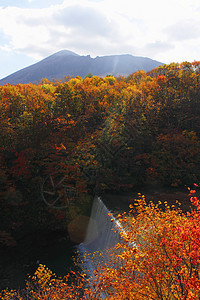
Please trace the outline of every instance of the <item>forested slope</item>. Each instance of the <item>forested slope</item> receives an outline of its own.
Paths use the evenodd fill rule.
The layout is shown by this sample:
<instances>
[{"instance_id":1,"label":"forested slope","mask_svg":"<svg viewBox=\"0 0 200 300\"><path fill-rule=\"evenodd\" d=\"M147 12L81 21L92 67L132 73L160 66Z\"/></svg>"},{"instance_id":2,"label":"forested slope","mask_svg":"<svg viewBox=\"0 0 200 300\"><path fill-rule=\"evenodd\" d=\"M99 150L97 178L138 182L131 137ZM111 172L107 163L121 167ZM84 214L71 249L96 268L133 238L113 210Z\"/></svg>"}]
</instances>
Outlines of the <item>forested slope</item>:
<instances>
[{"instance_id":1,"label":"forested slope","mask_svg":"<svg viewBox=\"0 0 200 300\"><path fill-rule=\"evenodd\" d=\"M42 188L51 175L61 176L74 193L69 200L62 194L59 200L59 205L70 206L74 211L82 206L88 194L100 193L104 190L121 190L141 187L147 185L175 187L198 183L200 175L200 99L200 62L185 63L165 65L153 70L149 73L142 71L134 73L127 78L121 77L117 78L110 76L100 78L95 76L83 78L79 77L65 82L51 82L47 80L41 81L38 85L30 84L7 85L0 87L0 126L1 130L0 139L0 154L1 164L0 177L1 191L2 229L10 235L24 227L54 225L63 222L63 213L53 209L53 199L47 200L51 203L43 202ZM55 198L63 192L57 187ZM12 213L12 220L6 217Z\"/></svg>"}]
</instances>

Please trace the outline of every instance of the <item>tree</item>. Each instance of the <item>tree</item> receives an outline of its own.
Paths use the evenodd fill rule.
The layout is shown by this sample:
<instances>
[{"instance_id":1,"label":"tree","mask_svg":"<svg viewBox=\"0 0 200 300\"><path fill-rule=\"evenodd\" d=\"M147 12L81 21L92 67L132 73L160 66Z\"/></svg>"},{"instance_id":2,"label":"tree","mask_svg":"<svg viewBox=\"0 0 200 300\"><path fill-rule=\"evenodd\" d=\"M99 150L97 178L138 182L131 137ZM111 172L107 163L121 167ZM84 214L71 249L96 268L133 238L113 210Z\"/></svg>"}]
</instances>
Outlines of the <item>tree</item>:
<instances>
[{"instance_id":1,"label":"tree","mask_svg":"<svg viewBox=\"0 0 200 300\"><path fill-rule=\"evenodd\" d=\"M194 195L195 191L190 190L191 198L191 202L194 208L191 212L184 214L179 208L169 207L167 203L162 203L159 201L156 205L151 202L148 206L145 200L145 197L140 195L134 204L137 212L134 212L134 206L130 205L131 210L128 215L118 217L126 230L126 234L122 233L122 237L126 241L116 245L115 250L111 251L111 262L100 268L95 272L97 288L96 297L100 296L100 291L102 291L107 295L107 299L151 299L160 300L191 299L198 300L200 295L200 232L199 228L200 208L199 200Z\"/></svg>"}]
</instances>

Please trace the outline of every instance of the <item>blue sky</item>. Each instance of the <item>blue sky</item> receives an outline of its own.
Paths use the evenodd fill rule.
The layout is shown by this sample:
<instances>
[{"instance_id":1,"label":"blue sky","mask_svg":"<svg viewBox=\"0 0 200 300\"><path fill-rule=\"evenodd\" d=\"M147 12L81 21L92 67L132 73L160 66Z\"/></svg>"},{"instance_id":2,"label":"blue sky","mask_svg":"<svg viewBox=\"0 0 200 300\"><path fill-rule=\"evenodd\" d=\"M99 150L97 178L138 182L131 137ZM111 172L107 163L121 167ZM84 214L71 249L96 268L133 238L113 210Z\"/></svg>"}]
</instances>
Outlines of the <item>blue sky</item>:
<instances>
[{"instance_id":1,"label":"blue sky","mask_svg":"<svg viewBox=\"0 0 200 300\"><path fill-rule=\"evenodd\" d=\"M86 55L90 54L93 57L104 55L119 54L129 54L148 57L165 63L200 60L200 4L199 0L169 0L165 1L157 0L80 0L0 0L0 79L22 68L32 64L58 51L65 49L73 51L81 55Z\"/></svg>"}]
</instances>

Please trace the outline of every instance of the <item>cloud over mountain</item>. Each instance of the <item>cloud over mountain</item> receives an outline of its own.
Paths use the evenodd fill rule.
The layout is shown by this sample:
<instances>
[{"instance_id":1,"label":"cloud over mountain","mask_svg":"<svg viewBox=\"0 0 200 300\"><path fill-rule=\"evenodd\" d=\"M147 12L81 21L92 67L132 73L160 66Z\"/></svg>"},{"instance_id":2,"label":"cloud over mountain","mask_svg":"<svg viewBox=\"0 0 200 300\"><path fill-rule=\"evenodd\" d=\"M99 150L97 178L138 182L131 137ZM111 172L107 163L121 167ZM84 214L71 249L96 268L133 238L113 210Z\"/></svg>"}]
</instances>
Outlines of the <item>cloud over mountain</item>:
<instances>
[{"instance_id":1,"label":"cloud over mountain","mask_svg":"<svg viewBox=\"0 0 200 300\"><path fill-rule=\"evenodd\" d=\"M10 73L11 68L14 71L27 64L24 62L20 64L15 61L16 56L22 62L22 55L26 61L29 59L30 63L38 61L62 49L71 49L86 56L89 52L92 57L99 55L107 55L129 53L133 55L148 57L167 63L174 62L200 60L199 50L200 46L200 7L199 0L170 0L166 1L154 0L150 1L146 0L135 1L131 0L94 0L22 0L18 1L9 0L0 2L0 78Z\"/></svg>"}]
</instances>

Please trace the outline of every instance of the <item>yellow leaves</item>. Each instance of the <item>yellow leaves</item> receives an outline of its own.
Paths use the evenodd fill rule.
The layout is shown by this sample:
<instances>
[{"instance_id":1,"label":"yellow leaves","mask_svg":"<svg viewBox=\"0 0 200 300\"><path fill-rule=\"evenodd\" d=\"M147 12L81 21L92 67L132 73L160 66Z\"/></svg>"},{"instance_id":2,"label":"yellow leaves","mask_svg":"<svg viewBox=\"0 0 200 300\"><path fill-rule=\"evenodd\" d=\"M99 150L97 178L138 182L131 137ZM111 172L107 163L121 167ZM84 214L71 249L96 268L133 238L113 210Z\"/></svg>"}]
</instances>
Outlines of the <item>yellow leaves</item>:
<instances>
[{"instance_id":1,"label":"yellow leaves","mask_svg":"<svg viewBox=\"0 0 200 300\"><path fill-rule=\"evenodd\" d=\"M186 101L185 96L180 99L181 90L175 89L168 80L170 76L161 75L149 77L145 72L141 71L131 75L127 80L116 79L110 76L104 79L96 77L83 80L79 77L72 79L67 83L57 84L56 89L51 83L43 81L43 86L30 85L12 86L2 87L0 104L1 114L1 124L6 124L1 128L5 137L9 136L7 148L14 145L20 148L28 143L34 147L40 149L34 156L48 158L41 162L38 169L46 169L49 159L55 162L57 168L62 160L64 174L69 164L78 167L66 174L67 178L76 182L79 190L84 186L78 166L87 174L106 189L109 185L103 177L115 172L116 162L111 163L110 154L105 153L100 143L112 140L111 154L120 159L125 159L124 172L129 159L122 155L131 154L130 158L136 167L134 171L134 177L141 173L141 179L146 180L143 176L149 169L150 179L156 179L180 176L172 170L182 170L180 164L185 168L187 161L193 170L189 170L189 177L195 170L195 162L199 155L199 139L195 132L183 131L183 133L173 133L170 129L168 134L164 134L165 115L169 116L168 125L171 129L170 114L167 114L166 107L172 115L184 103L184 108L179 117L179 122L175 118L172 123L179 124L184 119L185 126L190 126L192 114L187 108L191 107L192 100ZM182 256L184 261L189 265L189 256L195 259L194 253L189 253L191 246L189 242L195 235L190 235L189 228L198 237L197 233L189 222L191 215L183 216L180 210L177 212L174 206L170 207L166 202L158 201L158 206L151 202L148 206L142 193L137 194L138 199L134 199L129 206L132 211L126 219L123 214L118 214L117 219L127 227L127 234L120 235L128 242L138 241L137 251L122 244L116 246L114 250L122 251L123 245L127 251L120 257L116 254L115 258L121 262L127 261L127 266L147 275L139 286L140 290L147 289L153 295L149 274L153 274L160 285L161 279L155 276L162 276L167 281L172 275L171 266L169 261L161 250L165 247L165 251L172 257L172 249L177 255L175 263L179 263L177 257ZM57 281L53 280L53 275L44 267L40 266L32 280L42 285L51 290ZM129 273L120 269L120 276L124 275L124 280L134 288L136 284ZM130 140L125 146L124 142L127 136L119 135L123 132L127 133L127 129L135 133L136 143ZM119 296L123 286L113 270L110 275L107 269L107 278L119 284ZM0 243L4 244L13 242L10 235L4 232L0 232ZM137 152L145 149L146 142L150 142L148 149L148 155L137 155L135 162L132 160ZM157 70L157 74L175 71L175 67L172 66ZM196 197L193 197L192 202L199 211L200 207ZM181 184L182 177L172 181L173 185ZM57 156L48 157L52 151L52 145L55 145L54 150ZM157 150L152 154L154 159L150 161L151 148ZM186 276L187 269L182 268L181 275ZM113 214L108 214L112 222L114 222ZM194 189L189 189L191 195L195 194ZM149 141L144 141L150 131ZM159 208L160 204L164 207L165 212ZM91 169L96 172L94 177L91 173ZM184 224L188 225L189 230L185 230ZM116 164L121 167L123 160ZM14 143L9 143L11 135ZM152 143L155 137L155 149ZM140 299L136 297L129 297L129 299ZM166 84L171 85L168 91ZM114 168L109 172L112 164ZM192 91L194 85L190 84ZM61 196L63 192L57 191ZM197 237L195 241L199 246ZM199 128L197 119L196 127ZM134 218L129 217L134 213ZM188 173L186 169L184 177ZM150 166L146 170L146 165ZM163 236L167 240L162 240Z\"/></svg>"},{"instance_id":2,"label":"yellow leaves","mask_svg":"<svg viewBox=\"0 0 200 300\"><path fill-rule=\"evenodd\" d=\"M119 249L123 246L119 243L115 245L115 249Z\"/></svg>"},{"instance_id":3,"label":"yellow leaves","mask_svg":"<svg viewBox=\"0 0 200 300\"><path fill-rule=\"evenodd\" d=\"M35 273L35 280L37 280L40 285L43 286L47 284L50 280L53 274L52 271L51 271L43 265L40 264L38 268Z\"/></svg>"},{"instance_id":4,"label":"yellow leaves","mask_svg":"<svg viewBox=\"0 0 200 300\"><path fill-rule=\"evenodd\" d=\"M61 149L66 150L66 148L63 144L62 142L60 145L60 147Z\"/></svg>"}]
</instances>

